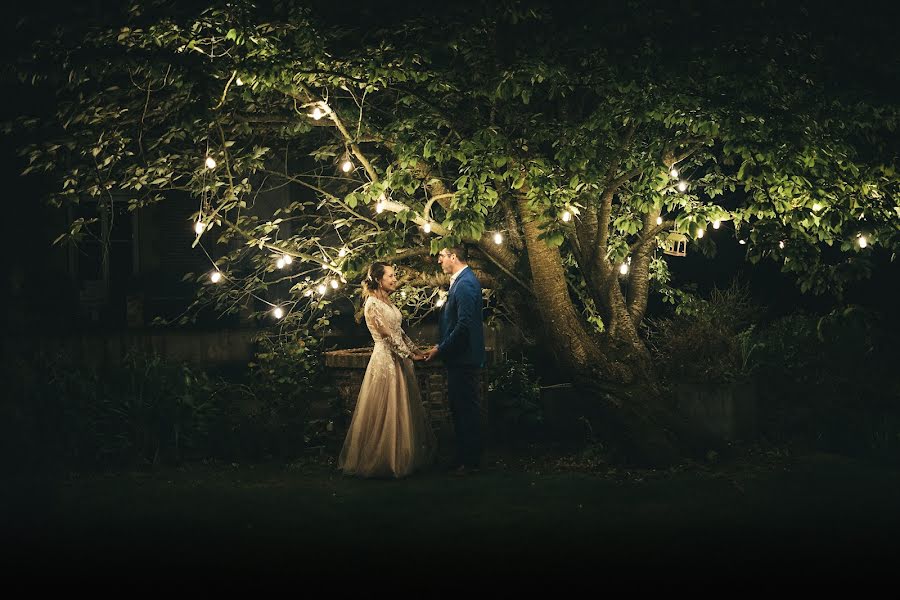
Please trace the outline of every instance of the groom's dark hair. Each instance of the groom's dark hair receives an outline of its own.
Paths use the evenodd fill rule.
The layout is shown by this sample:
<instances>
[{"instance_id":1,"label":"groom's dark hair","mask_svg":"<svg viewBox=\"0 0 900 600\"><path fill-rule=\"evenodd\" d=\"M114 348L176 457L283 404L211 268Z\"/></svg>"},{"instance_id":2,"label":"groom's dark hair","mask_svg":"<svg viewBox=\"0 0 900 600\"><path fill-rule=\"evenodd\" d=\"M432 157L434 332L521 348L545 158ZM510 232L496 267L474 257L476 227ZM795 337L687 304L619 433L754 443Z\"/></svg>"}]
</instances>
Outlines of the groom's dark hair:
<instances>
[{"instance_id":1,"label":"groom's dark hair","mask_svg":"<svg viewBox=\"0 0 900 600\"><path fill-rule=\"evenodd\" d=\"M448 247L447 250L449 254L455 254L461 263L468 263L468 250L466 246L462 244Z\"/></svg>"}]
</instances>

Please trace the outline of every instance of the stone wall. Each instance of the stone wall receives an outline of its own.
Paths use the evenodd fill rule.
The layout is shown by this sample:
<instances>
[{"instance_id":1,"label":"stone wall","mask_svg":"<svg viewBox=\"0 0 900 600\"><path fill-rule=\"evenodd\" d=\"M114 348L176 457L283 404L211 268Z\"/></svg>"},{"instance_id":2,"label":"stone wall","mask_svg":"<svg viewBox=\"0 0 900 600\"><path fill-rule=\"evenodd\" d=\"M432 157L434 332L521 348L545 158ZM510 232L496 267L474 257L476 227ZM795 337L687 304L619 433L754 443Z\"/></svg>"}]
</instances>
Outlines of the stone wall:
<instances>
[{"instance_id":1,"label":"stone wall","mask_svg":"<svg viewBox=\"0 0 900 600\"><path fill-rule=\"evenodd\" d=\"M346 427L356 403L372 350L372 346L327 352L325 361L342 401L345 420L341 425ZM447 394L446 368L439 359L427 363L416 362L415 367L425 411L434 431L440 439L452 435L453 424ZM482 379L481 400L482 427L487 429L488 415L486 397L486 378ZM489 362L493 357L493 349L487 348Z\"/></svg>"}]
</instances>

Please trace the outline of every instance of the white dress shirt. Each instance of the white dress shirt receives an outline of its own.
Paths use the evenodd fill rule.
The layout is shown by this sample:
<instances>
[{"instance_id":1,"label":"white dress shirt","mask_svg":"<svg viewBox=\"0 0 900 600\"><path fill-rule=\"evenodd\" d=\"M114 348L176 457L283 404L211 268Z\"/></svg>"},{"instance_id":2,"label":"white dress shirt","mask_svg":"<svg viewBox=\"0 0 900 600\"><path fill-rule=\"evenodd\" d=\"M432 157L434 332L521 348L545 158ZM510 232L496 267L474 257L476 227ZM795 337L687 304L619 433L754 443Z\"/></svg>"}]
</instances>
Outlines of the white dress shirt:
<instances>
[{"instance_id":1,"label":"white dress shirt","mask_svg":"<svg viewBox=\"0 0 900 600\"><path fill-rule=\"evenodd\" d=\"M465 270L469 268L468 266L464 266L464 267L452 275L451 276L450 281L450 285L448 289L448 295L452 288L454 283L460 274Z\"/></svg>"}]
</instances>

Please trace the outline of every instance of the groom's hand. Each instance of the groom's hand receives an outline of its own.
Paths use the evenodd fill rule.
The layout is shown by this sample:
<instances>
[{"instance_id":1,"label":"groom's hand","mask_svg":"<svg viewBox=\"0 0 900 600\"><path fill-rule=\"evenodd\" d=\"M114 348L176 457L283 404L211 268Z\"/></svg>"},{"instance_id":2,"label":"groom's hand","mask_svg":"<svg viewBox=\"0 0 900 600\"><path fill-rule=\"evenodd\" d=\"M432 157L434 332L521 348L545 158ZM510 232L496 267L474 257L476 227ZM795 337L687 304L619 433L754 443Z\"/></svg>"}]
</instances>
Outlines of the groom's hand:
<instances>
[{"instance_id":1,"label":"groom's hand","mask_svg":"<svg viewBox=\"0 0 900 600\"><path fill-rule=\"evenodd\" d=\"M424 355L424 359L426 362L430 362L438 353L438 346L434 346Z\"/></svg>"}]
</instances>

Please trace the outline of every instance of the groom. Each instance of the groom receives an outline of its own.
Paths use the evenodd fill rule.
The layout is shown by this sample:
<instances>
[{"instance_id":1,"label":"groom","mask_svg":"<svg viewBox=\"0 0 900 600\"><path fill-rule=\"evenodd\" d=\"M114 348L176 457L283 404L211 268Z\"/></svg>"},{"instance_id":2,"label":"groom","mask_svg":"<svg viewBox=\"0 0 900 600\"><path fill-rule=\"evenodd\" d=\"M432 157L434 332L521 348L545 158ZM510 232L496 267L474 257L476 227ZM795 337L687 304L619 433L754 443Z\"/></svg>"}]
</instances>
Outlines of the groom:
<instances>
[{"instance_id":1,"label":"groom","mask_svg":"<svg viewBox=\"0 0 900 600\"><path fill-rule=\"evenodd\" d=\"M485 359L482 305L482 291L480 283L472 270L467 265L468 254L464 246L460 245L441 250L438 256L438 261L444 273L451 274L449 292L440 316L440 342L425 354L425 360L429 361L439 355L447 367L448 397L456 435L456 455L453 467L456 473L463 475L478 468L483 450L479 401L482 367Z\"/></svg>"}]
</instances>

